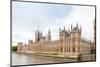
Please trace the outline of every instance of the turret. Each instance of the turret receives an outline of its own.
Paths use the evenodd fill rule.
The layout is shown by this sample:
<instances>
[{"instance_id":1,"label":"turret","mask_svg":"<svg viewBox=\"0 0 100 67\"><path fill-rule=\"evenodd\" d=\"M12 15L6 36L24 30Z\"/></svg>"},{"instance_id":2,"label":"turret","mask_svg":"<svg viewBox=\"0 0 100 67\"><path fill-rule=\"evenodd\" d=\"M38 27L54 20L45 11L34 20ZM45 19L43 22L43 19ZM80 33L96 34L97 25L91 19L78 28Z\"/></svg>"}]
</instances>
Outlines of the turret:
<instances>
[{"instance_id":1,"label":"turret","mask_svg":"<svg viewBox=\"0 0 100 67\"><path fill-rule=\"evenodd\" d=\"M41 41L40 40L42 36L42 32L38 31L36 31L35 34L35 42Z\"/></svg>"},{"instance_id":2,"label":"turret","mask_svg":"<svg viewBox=\"0 0 100 67\"><path fill-rule=\"evenodd\" d=\"M71 28L71 38L80 38L81 36L81 30L82 32L81 25L79 30L78 26L78 22L76 25L76 27L72 28L72 25Z\"/></svg>"},{"instance_id":3,"label":"turret","mask_svg":"<svg viewBox=\"0 0 100 67\"><path fill-rule=\"evenodd\" d=\"M49 28L48 35L48 41L51 41L51 33Z\"/></svg>"},{"instance_id":4,"label":"turret","mask_svg":"<svg viewBox=\"0 0 100 67\"><path fill-rule=\"evenodd\" d=\"M61 28L59 28L59 34L61 32Z\"/></svg>"},{"instance_id":5,"label":"turret","mask_svg":"<svg viewBox=\"0 0 100 67\"><path fill-rule=\"evenodd\" d=\"M37 40L38 36L38 32L36 30L35 35L35 43Z\"/></svg>"},{"instance_id":6,"label":"turret","mask_svg":"<svg viewBox=\"0 0 100 67\"><path fill-rule=\"evenodd\" d=\"M72 29L72 23L71 25L71 31Z\"/></svg>"},{"instance_id":7,"label":"turret","mask_svg":"<svg viewBox=\"0 0 100 67\"><path fill-rule=\"evenodd\" d=\"M41 31L40 35L41 33L41 37L43 37L42 30Z\"/></svg>"}]
</instances>

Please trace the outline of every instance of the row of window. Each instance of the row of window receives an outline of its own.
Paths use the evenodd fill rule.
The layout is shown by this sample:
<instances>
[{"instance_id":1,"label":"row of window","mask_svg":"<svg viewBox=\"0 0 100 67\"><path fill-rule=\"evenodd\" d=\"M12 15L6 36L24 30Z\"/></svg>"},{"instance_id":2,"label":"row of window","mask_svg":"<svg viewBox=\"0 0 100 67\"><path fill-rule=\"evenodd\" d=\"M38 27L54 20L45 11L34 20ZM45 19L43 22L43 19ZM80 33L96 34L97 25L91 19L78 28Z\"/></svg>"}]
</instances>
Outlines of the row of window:
<instances>
[{"instance_id":1,"label":"row of window","mask_svg":"<svg viewBox=\"0 0 100 67\"><path fill-rule=\"evenodd\" d=\"M71 48L65 48L60 48L60 51L63 52L63 49L64 49L64 52L71 52ZM75 47L73 45L72 52L75 52Z\"/></svg>"}]
</instances>

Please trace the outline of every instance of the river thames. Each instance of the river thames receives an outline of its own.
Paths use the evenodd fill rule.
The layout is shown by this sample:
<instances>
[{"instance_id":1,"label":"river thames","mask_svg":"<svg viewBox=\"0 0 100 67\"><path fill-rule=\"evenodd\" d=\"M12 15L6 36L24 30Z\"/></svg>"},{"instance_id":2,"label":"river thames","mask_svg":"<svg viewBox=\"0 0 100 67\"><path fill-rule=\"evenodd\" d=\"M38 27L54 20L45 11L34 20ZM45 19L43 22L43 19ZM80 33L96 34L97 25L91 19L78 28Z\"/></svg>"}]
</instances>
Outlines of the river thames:
<instances>
[{"instance_id":1,"label":"river thames","mask_svg":"<svg viewBox=\"0 0 100 67\"><path fill-rule=\"evenodd\" d=\"M24 54L12 53L12 66L19 65L23 65L36 64L41 64L54 63L60 63L67 62L65 63L70 62L76 62L78 60L72 59L74 60L70 59L63 59L59 58L49 57L41 56L28 54Z\"/></svg>"}]
</instances>

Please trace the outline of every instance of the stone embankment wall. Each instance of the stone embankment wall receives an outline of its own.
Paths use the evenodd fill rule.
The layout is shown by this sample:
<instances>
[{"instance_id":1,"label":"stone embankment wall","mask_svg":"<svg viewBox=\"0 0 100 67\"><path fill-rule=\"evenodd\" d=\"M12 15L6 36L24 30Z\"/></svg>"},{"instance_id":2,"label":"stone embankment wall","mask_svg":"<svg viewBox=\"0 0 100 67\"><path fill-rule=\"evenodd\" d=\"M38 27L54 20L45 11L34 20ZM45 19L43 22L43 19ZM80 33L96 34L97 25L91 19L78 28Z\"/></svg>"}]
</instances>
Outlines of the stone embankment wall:
<instances>
[{"instance_id":1,"label":"stone embankment wall","mask_svg":"<svg viewBox=\"0 0 100 67\"><path fill-rule=\"evenodd\" d=\"M81 56L80 54L80 59L78 60L85 61L95 61L96 59L96 54L82 54Z\"/></svg>"}]
</instances>

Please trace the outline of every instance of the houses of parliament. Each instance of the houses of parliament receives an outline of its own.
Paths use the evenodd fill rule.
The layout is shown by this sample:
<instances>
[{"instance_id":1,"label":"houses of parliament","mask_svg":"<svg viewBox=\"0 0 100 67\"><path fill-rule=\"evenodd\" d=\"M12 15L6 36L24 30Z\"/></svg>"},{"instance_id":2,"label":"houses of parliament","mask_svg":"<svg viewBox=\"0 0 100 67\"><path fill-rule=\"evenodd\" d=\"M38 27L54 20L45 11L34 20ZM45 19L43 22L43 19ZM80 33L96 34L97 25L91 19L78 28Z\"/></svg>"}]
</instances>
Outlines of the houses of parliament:
<instances>
[{"instance_id":1,"label":"houses of parliament","mask_svg":"<svg viewBox=\"0 0 100 67\"><path fill-rule=\"evenodd\" d=\"M17 52L28 53L35 54L48 55L53 56L53 55L57 57L65 57L74 58L78 58L79 54L90 53L91 49L94 49L95 47L95 36L96 38L95 34L96 36L95 31L95 20L93 25L94 25L93 29L94 31L93 35L94 33L94 42L90 41L86 39L83 39L81 35L82 35L82 27L77 24L76 25L74 28L71 24L70 29L71 30L66 30L65 27L63 29L59 28L59 39L57 40L52 41L51 31L49 29L47 37L43 36L43 33L38 30L35 32L35 39L34 43L33 40L28 40L28 44L24 44L21 42L19 42L17 48Z\"/></svg>"}]
</instances>

